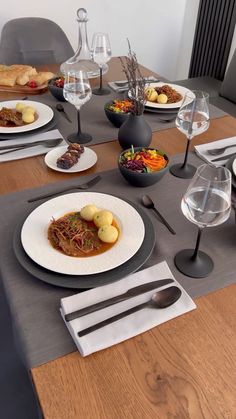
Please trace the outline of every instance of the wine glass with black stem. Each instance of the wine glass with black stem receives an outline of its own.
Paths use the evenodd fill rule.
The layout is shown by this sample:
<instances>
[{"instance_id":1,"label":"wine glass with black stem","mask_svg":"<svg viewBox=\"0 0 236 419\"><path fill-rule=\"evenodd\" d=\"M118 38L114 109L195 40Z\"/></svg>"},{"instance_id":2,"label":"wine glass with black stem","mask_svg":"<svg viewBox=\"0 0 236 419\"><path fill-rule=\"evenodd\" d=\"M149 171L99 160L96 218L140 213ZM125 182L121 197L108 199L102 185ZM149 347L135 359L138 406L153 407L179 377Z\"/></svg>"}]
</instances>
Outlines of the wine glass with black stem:
<instances>
[{"instance_id":1,"label":"wine glass with black stem","mask_svg":"<svg viewBox=\"0 0 236 419\"><path fill-rule=\"evenodd\" d=\"M178 112L176 119L176 125L179 130L186 135L187 139L187 144L183 163L175 164L170 167L170 173L176 177L188 179L192 178L196 170L195 167L187 163L190 142L194 136L198 135L202 133L208 129L209 125L209 108L208 104L209 100L209 96L208 93L202 91L194 90L194 91L187 93L184 98L181 106Z\"/></svg>"},{"instance_id":2,"label":"wine glass with black stem","mask_svg":"<svg viewBox=\"0 0 236 419\"><path fill-rule=\"evenodd\" d=\"M71 70L65 75L65 79L63 91L63 95L68 102L74 105L77 110L77 115L78 129L76 133L70 134L67 138L68 141L72 143L79 143L81 144L90 142L92 140L92 136L89 134L81 131L80 110L81 106L90 100L92 93L91 88L88 77L86 72L82 71L75 71Z\"/></svg>"},{"instance_id":3,"label":"wine glass with black stem","mask_svg":"<svg viewBox=\"0 0 236 419\"><path fill-rule=\"evenodd\" d=\"M100 84L99 88L96 88L92 90L93 94L98 95L106 95L111 93L110 89L108 88L104 88L103 85L102 73L103 69L103 65L107 63L111 58L112 53L109 39L108 34L104 33L95 33L93 37L92 44L92 54L94 62L95 62L99 65L100 77Z\"/></svg>"},{"instance_id":4,"label":"wine glass with black stem","mask_svg":"<svg viewBox=\"0 0 236 419\"><path fill-rule=\"evenodd\" d=\"M182 212L188 220L198 226L198 234L195 249L185 249L176 254L174 261L179 271L188 276L198 278L206 277L213 270L214 264L212 259L205 253L199 250L200 241L203 230L207 227L215 227L225 222L229 217L231 209L231 172L226 168L222 166L217 167L210 164L203 164L198 168L185 193L182 199L181 206Z\"/></svg>"}]
</instances>

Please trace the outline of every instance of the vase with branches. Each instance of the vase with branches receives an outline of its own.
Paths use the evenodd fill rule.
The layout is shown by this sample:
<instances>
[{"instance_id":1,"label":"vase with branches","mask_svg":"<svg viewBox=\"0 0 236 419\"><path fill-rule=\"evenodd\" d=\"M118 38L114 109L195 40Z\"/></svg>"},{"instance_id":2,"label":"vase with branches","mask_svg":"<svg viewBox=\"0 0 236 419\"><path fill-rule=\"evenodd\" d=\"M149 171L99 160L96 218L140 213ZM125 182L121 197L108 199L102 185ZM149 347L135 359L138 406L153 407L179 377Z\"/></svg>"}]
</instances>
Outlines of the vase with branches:
<instances>
[{"instance_id":1,"label":"vase with branches","mask_svg":"<svg viewBox=\"0 0 236 419\"><path fill-rule=\"evenodd\" d=\"M127 79L129 91L129 95L134 104L129 117L120 128L118 134L118 139L120 144L123 149L128 148L132 145L135 147L145 147L149 146L151 142L152 132L150 127L147 123L143 116L146 101L145 92L145 80L142 74L138 63L136 54L132 51L129 40L127 40L128 44L128 54L125 58L120 57L121 67Z\"/></svg>"}]
</instances>

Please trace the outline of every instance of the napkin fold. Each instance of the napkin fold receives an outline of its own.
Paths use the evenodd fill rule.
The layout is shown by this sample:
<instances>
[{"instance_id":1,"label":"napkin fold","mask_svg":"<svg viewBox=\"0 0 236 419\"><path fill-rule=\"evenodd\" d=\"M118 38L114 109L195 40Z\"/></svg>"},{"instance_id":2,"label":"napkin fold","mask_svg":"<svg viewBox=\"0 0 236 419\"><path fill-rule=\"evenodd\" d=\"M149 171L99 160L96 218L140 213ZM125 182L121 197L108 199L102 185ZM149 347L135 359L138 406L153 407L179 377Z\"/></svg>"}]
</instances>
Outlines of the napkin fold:
<instances>
[{"instance_id":1,"label":"napkin fold","mask_svg":"<svg viewBox=\"0 0 236 419\"><path fill-rule=\"evenodd\" d=\"M197 155L205 161L205 162L215 164L213 165L219 166L223 165L227 161L229 157L228 156L234 152L236 154L236 136L232 137L226 138L225 139L219 140L213 142L200 145L196 145L194 148ZM214 156L207 153L207 150L224 147L232 144L235 145L235 149L234 147L232 147L228 149L223 153L219 155ZM223 159L217 162L211 161L218 157Z\"/></svg>"},{"instance_id":2,"label":"napkin fold","mask_svg":"<svg viewBox=\"0 0 236 419\"><path fill-rule=\"evenodd\" d=\"M146 269L142 270L111 284L99 287L61 299L61 314L70 333L78 349L82 356L86 356L90 354L114 345L135 336L148 330L171 319L188 312L196 308L195 303L181 286L174 278L166 262L165 261ZM158 289L158 291L173 285L177 286L182 290L182 294L179 300L170 307L163 309L158 309L146 308L141 310L102 328L82 337L78 337L78 332L90 326L145 302L149 300L155 291L150 291L98 311L73 320L66 323L64 316L69 313L124 293L130 288L143 284L165 278L173 278L174 282L168 285Z\"/></svg>"},{"instance_id":3,"label":"napkin fold","mask_svg":"<svg viewBox=\"0 0 236 419\"><path fill-rule=\"evenodd\" d=\"M28 143L30 144L37 141L44 141L56 138L64 138L58 129L54 129L46 132L25 137L21 136L19 138L9 139L11 140L0 141L0 149L1 149L1 145L5 147L9 145L10 146L19 144L24 143ZM0 155L0 162L5 162L35 156L48 153L47 152L51 149L42 145L38 145L38 146L27 148L20 150L16 151L12 151L8 154ZM64 140L59 146L66 145ZM3 150L6 151L8 150Z\"/></svg>"}]
</instances>

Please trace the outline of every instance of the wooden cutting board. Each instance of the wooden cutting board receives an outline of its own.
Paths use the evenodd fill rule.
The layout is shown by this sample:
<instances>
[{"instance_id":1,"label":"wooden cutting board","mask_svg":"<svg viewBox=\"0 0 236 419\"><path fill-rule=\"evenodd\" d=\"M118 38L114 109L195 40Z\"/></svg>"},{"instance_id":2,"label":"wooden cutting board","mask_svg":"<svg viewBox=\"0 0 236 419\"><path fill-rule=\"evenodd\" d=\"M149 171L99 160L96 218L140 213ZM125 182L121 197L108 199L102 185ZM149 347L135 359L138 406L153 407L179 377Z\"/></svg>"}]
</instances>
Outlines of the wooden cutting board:
<instances>
[{"instance_id":1,"label":"wooden cutting board","mask_svg":"<svg viewBox=\"0 0 236 419\"><path fill-rule=\"evenodd\" d=\"M48 88L48 86L47 84L43 84L45 85L38 86L34 88L30 88L29 86L23 86L17 85L10 87L12 86L4 86L0 85L0 92L17 93L19 93L27 95L34 95L45 92Z\"/></svg>"}]
</instances>

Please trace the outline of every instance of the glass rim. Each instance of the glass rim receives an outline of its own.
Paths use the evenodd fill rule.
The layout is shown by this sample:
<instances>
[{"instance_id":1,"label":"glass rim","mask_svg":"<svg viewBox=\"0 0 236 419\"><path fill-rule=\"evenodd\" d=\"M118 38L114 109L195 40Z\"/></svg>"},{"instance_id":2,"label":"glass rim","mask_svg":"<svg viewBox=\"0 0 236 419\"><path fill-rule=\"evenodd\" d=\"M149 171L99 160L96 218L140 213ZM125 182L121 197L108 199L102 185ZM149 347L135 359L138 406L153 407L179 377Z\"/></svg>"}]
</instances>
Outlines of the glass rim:
<instances>
[{"instance_id":1,"label":"glass rim","mask_svg":"<svg viewBox=\"0 0 236 419\"><path fill-rule=\"evenodd\" d=\"M229 175L224 179L222 180L214 179L214 182L217 183L227 182L232 179L232 175L229 169L223 166L216 166L213 164L212 164L205 163L199 166L198 166L194 176L198 173L198 176L203 179L207 181L208 180L209 182L209 178L208 178L200 173L200 170L204 168L204 167L207 168L207 167L210 168L217 170L218 169L224 170L225 174Z\"/></svg>"},{"instance_id":2,"label":"glass rim","mask_svg":"<svg viewBox=\"0 0 236 419\"><path fill-rule=\"evenodd\" d=\"M66 72L64 75L64 77L68 77L68 76L72 75L76 76L74 75L80 74L82 73L85 78L88 78L88 74L87 71L83 70L75 70L71 69L67 71Z\"/></svg>"},{"instance_id":3,"label":"glass rim","mask_svg":"<svg viewBox=\"0 0 236 419\"><path fill-rule=\"evenodd\" d=\"M199 90L195 89L185 93L185 97L188 97L192 99L209 99L209 93L203 90ZM198 94L201 93L201 96L197 96L196 93Z\"/></svg>"}]
</instances>

